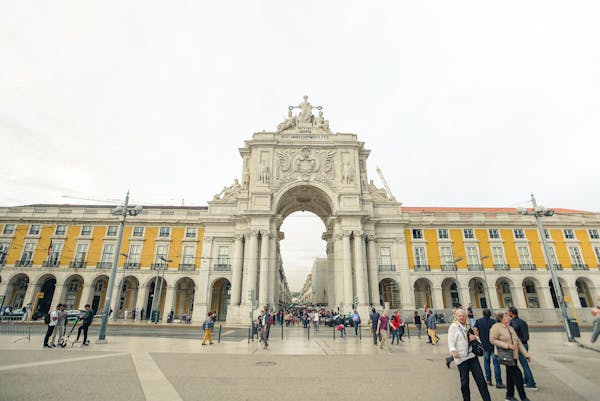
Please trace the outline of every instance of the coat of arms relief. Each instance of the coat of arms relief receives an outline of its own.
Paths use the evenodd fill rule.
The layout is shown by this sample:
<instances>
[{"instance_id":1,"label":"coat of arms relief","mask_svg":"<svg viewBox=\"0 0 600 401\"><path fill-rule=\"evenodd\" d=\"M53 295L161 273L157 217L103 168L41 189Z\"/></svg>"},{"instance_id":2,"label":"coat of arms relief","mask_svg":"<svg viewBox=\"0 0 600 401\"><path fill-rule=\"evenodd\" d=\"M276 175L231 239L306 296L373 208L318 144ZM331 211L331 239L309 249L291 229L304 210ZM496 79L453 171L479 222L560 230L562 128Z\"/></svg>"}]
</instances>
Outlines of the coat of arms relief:
<instances>
[{"instance_id":1,"label":"coat of arms relief","mask_svg":"<svg viewBox=\"0 0 600 401\"><path fill-rule=\"evenodd\" d=\"M277 189L288 183L298 181L314 181L323 183L332 188L336 188L335 179L335 151L324 151L312 150L307 146L305 146L299 150L286 150L277 152L276 168L276 174L273 180L273 189Z\"/></svg>"}]
</instances>

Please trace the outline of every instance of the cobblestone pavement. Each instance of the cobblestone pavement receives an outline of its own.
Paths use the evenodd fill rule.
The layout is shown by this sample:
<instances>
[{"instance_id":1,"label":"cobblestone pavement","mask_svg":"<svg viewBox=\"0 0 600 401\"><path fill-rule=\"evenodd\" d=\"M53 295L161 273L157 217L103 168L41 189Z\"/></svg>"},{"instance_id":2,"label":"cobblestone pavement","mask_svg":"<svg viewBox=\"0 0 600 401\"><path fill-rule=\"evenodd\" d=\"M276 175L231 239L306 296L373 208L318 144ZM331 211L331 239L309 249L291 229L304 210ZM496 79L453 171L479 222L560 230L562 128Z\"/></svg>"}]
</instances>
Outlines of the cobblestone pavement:
<instances>
[{"instance_id":1,"label":"cobblestone pavement","mask_svg":"<svg viewBox=\"0 0 600 401\"><path fill-rule=\"evenodd\" d=\"M448 370L443 362L447 352L444 334L439 345L432 346L414 337L394 346L392 352L375 347L369 338L358 339L353 333L343 339L322 335L305 337L299 328L283 340L275 335L268 350L261 349L258 343L234 338L211 346L201 346L199 339L180 339L112 336L106 344L95 343L83 348L79 346L53 349L42 349L42 336L33 335L30 342L7 336L0 336L0 401L69 400L152 401L207 400L328 400L333 399L356 400L393 399L461 401L458 372L455 366ZM533 372L539 387L539 391L527 393L531 400L559 401L597 400L600 388L596 379L600 366L600 353L566 343L564 333L533 333L530 345ZM495 388L489 388L493 400L503 400L506 392ZM471 382L472 400L480 399L475 386Z\"/></svg>"}]
</instances>

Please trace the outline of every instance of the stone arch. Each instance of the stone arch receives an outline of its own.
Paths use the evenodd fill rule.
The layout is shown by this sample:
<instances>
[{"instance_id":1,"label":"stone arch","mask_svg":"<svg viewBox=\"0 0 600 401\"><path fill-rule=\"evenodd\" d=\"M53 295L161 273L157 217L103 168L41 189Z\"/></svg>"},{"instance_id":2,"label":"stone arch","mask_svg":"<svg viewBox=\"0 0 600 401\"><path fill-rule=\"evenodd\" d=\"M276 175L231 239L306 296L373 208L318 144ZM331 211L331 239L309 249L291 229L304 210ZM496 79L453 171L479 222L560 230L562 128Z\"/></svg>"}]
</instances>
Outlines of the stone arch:
<instances>
[{"instance_id":1,"label":"stone arch","mask_svg":"<svg viewBox=\"0 0 600 401\"><path fill-rule=\"evenodd\" d=\"M132 312L136 306L137 299L140 295L139 293L140 287L138 278L132 275L128 275L121 279L118 287L119 291L116 295L118 300L117 305L117 310L113 313L117 313L117 317L127 318L133 318ZM125 315L125 311L127 311L127 317Z\"/></svg>"},{"instance_id":2,"label":"stone arch","mask_svg":"<svg viewBox=\"0 0 600 401\"><path fill-rule=\"evenodd\" d=\"M65 278L61 296L60 294L59 302L64 303L67 309L79 309L84 284L84 280L82 276L78 274L73 274Z\"/></svg>"},{"instance_id":3,"label":"stone arch","mask_svg":"<svg viewBox=\"0 0 600 401\"><path fill-rule=\"evenodd\" d=\"M6 294L4 304L4 306L11 306L15 310L19 310L26 306L30 301L25 299L26 294L29 286L30 280L28 275L24 273L17 273L10 278L8 282L5 294Z\"/></svg>"},{"instance_id":4,"label":"stone arch","mask_svg":"<svg viewBox=\"0 0 600 401\"><path fill-rule=\"evenodd\" d=\"M383 278L379 283L379 291L381 299L380 302L383 307L389 302L389 310L400 309L402 306L401 301L400 286L394 279L390 278Z\"/></svg>"},{"instance_id":5,"label":"stone arch","mask_svg":"<svg viewBox=\"0 0 600 401\"><path fill-rule=\"evenodd\" d=\"M179 279L175 284L175 297L173 305L174 318L179 319L186 319L191 316L193 310L193 306L195 291L195 284L194 280L187 276Z\"/></svg>"},{"instance_id":6,"label":"stone arch","mask_svg":"<svg viewBox=\"0 0 600 401\"><path fill-rule=\"evenodd\" d=\"M487 286L483 279L479 277L473 277L469 282L468 286L471 300L473 304L472 306L475 308L481 309L490 307L490 303L488 297L488 293Z\"/></svg>"},{"instance_id":7,"label":"stone arch","mask_svg":"<svg viewBox=\"0 0 600 401\"><path fill-rule=\"evenodd\" d=\"M42 317L49 312L53 301L57 279L53 274L45 274L40 276L35 286L35 293L42 293L41 298L36 298L35 301L34 312L32 316L34 320Z\"/></svg>"},{"instance_id":8,"label":"stone arch","mask_svg":"<svg viewBox=\"0 0 600 401\"><path fill-rule=\"evenodd\" d=\"M223 321L226 320L227 312L230 300L231 284L228 278L222 277L218 277L213 280L211 284L210 299L210 305L209 310L217 313L217 320Z\"/></svg>"},{"instance_id":9,"label":"stone arch","mask_svg":"<svg viewBox=\"0 0 600 401\"><path fill-rule=\"evenodd\" d=\"M441 285L442 293L443 305L445 309L449 309L457 307L461 304L459 289L459 285L458 281L454 278L449 277L443 280Z\"/></svg>"},{"instance_id":10,"label":"stone arch","mask_svg":"<svg viewBox=\"0 0 600 401\"><path fill-rule=\"evenodd\" d=\"M548 284L553 306L555 308L559 308L559 305L554 286L552 279L549 279ZM560 277L558 277L559 284L561 292L563 296L568 296L569 294L570 293L566 292L568 290L568 286L565 280Z\"/></svg>"},{"instance_id":11,"label":"stone arch","mask_svg":"<svg viewBox=\"0 0 600 401\"><path fill-rule=\"evenodd\" d=\"M433 308L432 291L432 283L429 279L425 278L420 278L415 281L413 285L415 301L415 307L419 308L422 306L426 306L429 308Z\"/></svg>"},{"instance_id":12,"label":"stone arch","mask_svg":"<svg viewBox=\"0 0 600 401\"><path fill-rule=\"evenodd\" d=\"M525 298L525 301L528 308L536 309L541 307L542 302L540 298L542 295L539 291L540 287L540 283L537 279L530 277L525 277L522 282L522 286Z\"/></svg>"},{"instance_id":13,"label":"stone arch","mask_svg":"<svg viewBox=\"0 0 600 401\"><path fill-rule=\"evenodd\" d=\"M514 301L512 291L512 287L514 286L513 281L506 277L501 277L496 280L496 289L500 308L509 308L510 306L514 306Z\"/></svg>"},{"instance_id":14,"label":"stone arch","mask_svg":"<svg viewBox=\"0 0 600 401\"><path fill-rule=\"evenodd\" d=\"M336 214L338 208L334 200L335 198L328 188L328 187L318 182L312 182L309 184L302 182L296 182L283 187L274 197L273 203L276 208L276 213L284 218L290 214L297 211L310 211L319 217L327 226L327 219L331 216Z\"/></svg>"},{"instance_id":15,"label":"stone arch","mask_svg":"<svg viewBox=\"0 0 600 401\"><path fill-rule=\"evenodd\" d=\"M167 290L167 281L161 276L154 276L146 282L147 296L145 306L145 314L144 318L154 321L159 321L163 315ZM153 316L153 312L158 313L158 316ZM155 299L155 294L157 298Z\"/></svg>"},{"instance_id":16,"label":"stone arch","mask_svg":"<svg viewBox=\"0 0 600 401\"><path fill-rule=\"evenodd\" d=\"M82 300L83 305L90 303L91 309L95 311L96 314L101 314L104 309L104 305L106 297L106 293L108 288L109 278L107 275L97 275L93 280L91 284L90 293L91 301L89 298Z\"/></svg>"},{"instance_id":17,"label":"stone arch","mask_svg":"<svg viewBox=\"0 0 600 401\"><path fill-rule=\"evenodd\" d=\"M595 300L598 299L598 290L590 279L586 277L578 277L575 281L576 292L579 299L582 307L595 307Z\"/></svg>"}]
</instances>

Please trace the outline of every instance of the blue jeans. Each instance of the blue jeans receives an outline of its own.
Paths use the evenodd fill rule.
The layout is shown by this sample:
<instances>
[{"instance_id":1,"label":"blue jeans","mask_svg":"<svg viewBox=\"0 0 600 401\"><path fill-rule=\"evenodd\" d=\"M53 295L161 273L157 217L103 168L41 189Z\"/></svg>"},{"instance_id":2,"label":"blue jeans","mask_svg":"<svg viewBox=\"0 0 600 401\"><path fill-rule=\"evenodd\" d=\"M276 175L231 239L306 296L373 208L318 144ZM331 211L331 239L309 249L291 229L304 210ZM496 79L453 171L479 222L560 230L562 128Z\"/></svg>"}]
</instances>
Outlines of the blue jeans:
<instances>
[{"instance_id":1,"label":"blue jeans","mask_svg":"<svg viewBox=\"0 0 600 401\"><path fill-rule=\"evenodd\" d=\"M523 368L523 372L524 376L523 381L526 387L536 387L536 384L531 371L527 360L523 355L524 354L519 353L519 362ZM528 344L523 344L525 349L529 352Z\"/></svg>"},{"instance_id":2,"label":"blue jeans","mask_svg":"<svg viewBox=\"0 0 600 401\"><path fill-rule=\"evenodd\" d=\"M492 360L494 368L494 372L496 383L495 385L502 384L502 379L500 366L497 358L493 350L491 351L484 351L483 357L483 361L485 372L486 381L491 382L491 374L490 359Z\"/></svg>"}]
</instances>

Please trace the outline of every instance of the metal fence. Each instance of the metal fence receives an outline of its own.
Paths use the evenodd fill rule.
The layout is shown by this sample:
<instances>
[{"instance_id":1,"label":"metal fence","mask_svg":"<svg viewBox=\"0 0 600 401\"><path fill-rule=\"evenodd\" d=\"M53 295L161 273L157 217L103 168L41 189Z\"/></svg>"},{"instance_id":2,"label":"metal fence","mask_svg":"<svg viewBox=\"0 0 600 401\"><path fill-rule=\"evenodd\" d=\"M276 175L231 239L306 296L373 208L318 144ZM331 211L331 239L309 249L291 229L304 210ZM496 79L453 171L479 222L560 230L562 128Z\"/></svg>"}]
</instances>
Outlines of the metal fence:
<instances>
[{"instance_id":1,"label":"metal fence","mask_svg":"<svg viewBox=\"0 0 600 401\"><path fill-rule=\"evenodd\" d=\"M30 341L31 337L31 323L27 320L23 320L22 316L0 316L0 335L5 335L18 337L14 342L24 339Z\"/></svg>"}]
</instances>

